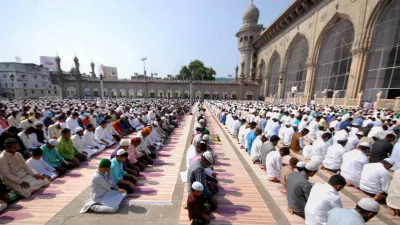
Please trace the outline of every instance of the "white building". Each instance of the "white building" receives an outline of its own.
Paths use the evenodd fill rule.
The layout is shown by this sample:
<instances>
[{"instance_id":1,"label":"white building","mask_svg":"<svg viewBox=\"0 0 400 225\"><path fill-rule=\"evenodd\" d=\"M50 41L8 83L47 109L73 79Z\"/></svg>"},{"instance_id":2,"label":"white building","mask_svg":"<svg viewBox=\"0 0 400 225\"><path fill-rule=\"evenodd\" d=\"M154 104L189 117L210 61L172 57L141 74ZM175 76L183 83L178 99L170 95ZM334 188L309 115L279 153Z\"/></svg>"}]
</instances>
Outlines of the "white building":
<instances>
[{"instance_id":1,"label":"white building","mask_svg":"<svg viewBox=\"0 0 400 225\"><path fill-rule=\"evenodd\" d=\"M48 69L38 65L30 63L5 62L0 64L0 98L17 99L33 99L43 97L56 97L60 96L60 88L56 85L51 84L49 71Z\"/></svg>"}]
</instances>

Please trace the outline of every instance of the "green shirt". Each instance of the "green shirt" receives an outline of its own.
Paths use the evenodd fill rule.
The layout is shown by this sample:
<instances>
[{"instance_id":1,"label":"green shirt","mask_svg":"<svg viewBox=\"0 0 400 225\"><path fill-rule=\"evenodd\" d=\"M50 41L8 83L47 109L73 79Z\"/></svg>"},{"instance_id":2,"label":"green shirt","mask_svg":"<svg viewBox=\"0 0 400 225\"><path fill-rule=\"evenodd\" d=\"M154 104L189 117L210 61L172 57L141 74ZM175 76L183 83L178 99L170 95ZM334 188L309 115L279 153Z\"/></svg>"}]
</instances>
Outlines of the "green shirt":
<instances>
[{"instance_id":1,"label":"green shirt","mask_svg":"<svg viewBox=\"0 0 400 225\"><path fill-rule=\"evenodd\" d=\"M47 145L45 143L41 148L43 151L42 159L47 163L53 167L55 168L59 166L61 166L61 164L66 162L63 157L61 157L58 153L56 149L49 149Z\"/></svg>"},{"instance_id":2,"label":"green shirt","mask_svg":"<svg viewBox=\"0 0 400 225\"><path fill-rule=\"evenodd\" d=\"M57 147L56 147L58 154L66 160L71 160L74 158L75 154L78 154L79 152L73 145L71 139L66 139L62 137L59 137L57 141L58 141Z\"/></svg>"}]
</instances>

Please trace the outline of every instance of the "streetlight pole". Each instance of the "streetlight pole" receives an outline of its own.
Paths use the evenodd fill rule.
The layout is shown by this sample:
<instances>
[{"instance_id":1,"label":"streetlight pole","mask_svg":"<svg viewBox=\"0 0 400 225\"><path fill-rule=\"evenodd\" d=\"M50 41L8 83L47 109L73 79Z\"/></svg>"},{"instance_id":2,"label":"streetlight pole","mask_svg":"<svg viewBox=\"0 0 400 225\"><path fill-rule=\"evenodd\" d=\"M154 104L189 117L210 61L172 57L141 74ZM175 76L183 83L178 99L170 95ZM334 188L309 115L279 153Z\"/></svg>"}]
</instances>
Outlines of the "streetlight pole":
<instances>
[{"instance_id":1,"label":"streetlight pole","mask_svg":"<svg viewBox=\"0 0 400 225\"><path fill-rule=\"evenodd\" d=\"M99 74L101 75L98 77L100 77L101 87L101 99L104 100L104 96L103 85L103 81L104 77L103 74Z\"/></svg>"}]
</instances>

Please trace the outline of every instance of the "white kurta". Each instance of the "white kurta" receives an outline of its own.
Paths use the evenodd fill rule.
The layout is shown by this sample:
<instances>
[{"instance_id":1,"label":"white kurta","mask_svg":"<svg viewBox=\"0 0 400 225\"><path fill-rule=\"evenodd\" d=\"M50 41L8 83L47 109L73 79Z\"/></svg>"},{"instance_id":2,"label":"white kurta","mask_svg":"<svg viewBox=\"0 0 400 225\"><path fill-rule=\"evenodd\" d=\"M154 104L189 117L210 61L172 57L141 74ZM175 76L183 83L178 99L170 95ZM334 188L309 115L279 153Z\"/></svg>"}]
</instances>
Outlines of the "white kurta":
<instances>
[{"instance_id":1,"label":"white kurta","mask_svg":"<svg viewBox=\"0 0 400 225\"><path fill-rule=\"evenodd\" d=\"M390 180L389 172L385 169L382 163L371 163L364 165L361 175L360 185L360 189L364 191L372 194L381 193L387 193L389 188Z\"/></svg>"},{"instance_id":2,"label":"white kurta","mask_svg":"<svg viewBox=\"0 0 400 225\"><path fill-rule=\"evenodd\" d=\"M92 149L86 146L85 140L84 136L81 136L77 134L76 134L71 137L71 140L75 148L80 152L85 152L89 154L87 156L90 158L93 154L97 153L97 149Z\"/></svg>"},{"instance_id":3,"label":"white kurta","mask_svg":"<svg viewBox=\"0 0 400 225\"><path fill-rule=\"evenodd\" d=\"M357 148L360 140L359 141L358 136L354 135L353 135L349 137L347 142L345 146L344 147L345 151L347 152Z\"/></svg>"},{"instance_id":4,"label":"white kurta","mask_svg":"<svg viewBox=\"0 0 400 225\"><path fill-rule=\"evenodd\" d=\"M350 151L343 154L342 159L341 172L340 174L345 178L348 183L355 185L353 186L359 187L359 183L361 178L361 173L364 166L365 165L369 163L368 157L365 154L365 153L360 150L355 149L355 150Z\"/></svg>"},{"instance_id":5,"label":"white kurta","mask_svg":"<svg viewBox=\"0 0 400 225\"><path fill-rule=\"evenodd\" d=\"M110 146L114 144L113 137L110 135L108 133L106 129L100 126L96 128L95 133L94 135L96 140L101 143L103 142L100 140L104 140L110 144L107 146Z\"/></svg>"},{"instance_id":6,"label":"white kurta","mask_svg":"<svg viewBox=\"0 0 400 225\"><path fill-rule=\"evenodd\" d=\"M190 164L190 160L197 155L198 155L197 150L196 152L196 147L194 145L190 145L187 151L186 157L186 161L187 169L189 169Z\"/></svg>"},{"instance_id":7,"label":"white kurta","mask_svg":"<svg viewBox=\"0 0 400 225\"><path fill-rule=\"evenodd\" d=\"M292 141L292 137L295 132L294 131L292 127L287 128L286 126L285 129L283 129L281 141L283 142L285 146L290 146ZM281 129L282 131L282 128Z\"/></svg>"},{"instance_id":8,"label":"white kurta","mask_svg":"<svg viewBox=\"0 0 400 225\"><path fill-rule=\"evenodd\" d=\"M305 159L311 159L312 155L313 146L311 145L308 145L304 146L304 147L302 151L302 155L303 155Z\"/></svg>"},{"instance_id":9,"label":"white kurta","mask_svg":"<svg viewBox=\"0 0 400 225\"><path fill-rule=\"evenodd\" d=\"M312 152L311 161L315 162L319 164L324 160L327 151L328 145L328 144L321 139L320 140L316 140L313 144Z\"/></svg>"},{"instance_id":10,"label":"white kurta","mask_svg":"<svg viewBox=\"0 0 400 225\"><path fill-rule=\"evenodd\" d=\"M40 147L44 144L39 142L38 142L36 134L34 133L28 135L24 132L19 132L18 135L24 144L27 149L33 149L39 147Z\"/></svg>"},{"instance_id":11,"label":"white kurta","mask_svg":"<svg viewBox=\"0 0 400 225\"><path fill-rule=\"evenodd\" d=\"M310 139L315 140L316 140L316 134L319 129L319 122L316 121L316 120L312 120L314 121L311 121L308 127L309 129L309 133L308 135Z\"/></svg>"},{"instance_id":12,"label":"white kurta","mask_svg":"<svg viewBox=\"0 0 400 225\"><path fill-rule=\"evenodd\" d=\"M280 151L272 151L267 154L266 161L267 172L268 178L272 178L274 177L278 179L280 179L280 171L282 167L282 158L279 152Z\"/></svg>"},{"instance_id":13,"label":"white kurta","mask_svg":"<svg viewBox=\"0 0 400 225\"><path fill-rule=\"evenodd\" d=\"M48 128L48 137L51 139L58 139L61 135L61 133L62 129L57 129L56 125L52 124L54 125L50 125Z\"/></svg>"},{"instance_id":14,"label":"white kurta","mask_svg":"<svg viewBox=\"0 0 400 225\"><path fill-rule=\"evenodd\" d=\"M312 188L308 199L306 204L305 211L305 223L308 225L321 225L327 223L328 212L332 209L337 207L342 208L342 202L340 198L339 193L330 185L326 183L324 184L317 183Z\"/></svg>"},{"instance_id":15,"label":"white kurta","mask_svg":"<svg viewBox=\"0 0 400 225\"><path fill-rule=\"evenodd\" d=\"M33 177L35 174L30 167L26 164L25 160L22 155L18 152L14 154L9 153L4 150L0 154L0 176L2 177L3 183L9 187L25 197L29 197L33 191L35 191L46 185L50 183L50 181L46 179L42 180L38 180ZM22 189L20 185L24 181L30 183L30 188Z\"/></svg>"},{"instance_id":16,"label":"white kurta","mask_svg":"<svg viewBox=\"0 0 400 225\"><path fill-rule=\"evenodd\" d=\"M85 143L87 148L93 147L97 147L98 149L98 151L100 151L104 150L106 146L105 145L101 145L95 138L94 136L94 132L90 132L87 130L85 130L84 133Z\"/></svg>"},{"instance_id":17,"label":"white kurta","mask_svg":"<svg viewBox=\"0 0 400 225\"><path fill-rule=\"evenodd\" d=\"M240 146L245 146L245 137L246 129L246 125L242 125L239 130L238 138L239 140Z\"/></svg>"},{"instance_id":18,"label":"white kurta","mask_svg":"<svg viewBox=\"0 0 400 225\"><path fill-rule=\"evenodd\" d=\"M56 171L56 169L51 166L43 160L42 159L38 160L31 158L26 161L26 162L29 167L34 171L39 174L44 175L50 176L52 181L53 180L58 176L54 171Z\"/></svg>"},{"instance_id":19,"label":"white kurta","mask_svg":"<svg viewBox=\"0 0 400 225\"><path fill-rule=\"evenodd\" d=\"M257 160L261 160L260 158L261 148L263 143L262 142L260 136L258 136L254 141L251 148L251 155L252 159Z\"/></svg>"},{"instance_id":20,"label":"white kurta","mask_svg":"<svg viewBox=\"0 0 400 225\"><path fill-rule=\"evenodd\" d=\"M326 168L333 170L339 170L341 166L342 162L342 156L345 152L345 150L343 146L339 144L333 144L332 146L328 147L326 155L324 160L323 161L323 166Z\"/></svg>"},{"instance_id":21,"label":"white kurta","mask_svg":"<svg viewBox=\"0 0 400 225\"><path fill-rule=\"evenodd\" d=\"M67 128L69 128L70 129L72 134L76 134L75 133L76 128L80 127L78 123L78 119L73 119L72 117L68 117L66 120L66 124Z\"/></svg>"}]
</instances>

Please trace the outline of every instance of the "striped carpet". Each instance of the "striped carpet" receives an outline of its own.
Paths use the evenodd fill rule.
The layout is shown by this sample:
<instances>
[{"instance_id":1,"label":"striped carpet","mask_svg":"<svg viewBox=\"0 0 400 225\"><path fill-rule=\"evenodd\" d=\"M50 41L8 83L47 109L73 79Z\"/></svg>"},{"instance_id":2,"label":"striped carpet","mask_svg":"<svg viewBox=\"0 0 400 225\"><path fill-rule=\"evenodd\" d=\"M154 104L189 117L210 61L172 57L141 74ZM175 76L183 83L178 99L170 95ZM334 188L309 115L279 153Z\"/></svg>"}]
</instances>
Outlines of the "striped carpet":
<instances>
[{"instance_id":1,"label":"striped carpet","mask_svg":"<svg viewBox=\"0 0 400 225\"><path fill-rule=\"evenodd\" d=\"M240 150L242 156L246 158L249 165L277 204L280 209L291 224L304 224L304 219L295 215L291 215L291 214L287 212L287 200L286 195L283 191L282 185L279 183L269 182L267 179L267 175L265 171L261 170L259 164L253 164L250 157L244 150ZM373 225L390 224L400 224L400 217L393 217L388 214L387 207L381 206L381 210L378 217L375 217L367 223ZM328 178L334 174L327 171L320 170L314 177L310 178L310 182L315 183L326 183L326 181L322 178L320 174L324 175ZM340 192L340 195L344 208L355 208L356 202L342 192ZM359 190L351 187L345 187L345 190L356 196L360 199L368 196ZM305 161L304 156L291 152L292 156L297 158L301 161ZM237 141L233 137L229 135L231 140L238 149L240 149L240 146ZM287 156L283 158L283 163L288 164L291 157ZM223 127L226 127L219 122ZM225 130L226 134L229 131Z\"/></svg>"},{"instance_id":2,"label":"striped carpet","mask_svg":"<svg viewBox=\"0 0 400 225\"><path fill-rule=\"evenodd\" d=\"M234 150L233 150L217 124L207 111L206 114L207 122L211 134L218 134L221 141L220 143L212 143L211 146L217 156L217 161L213 168L217 171L220 188L218 195L217 193L219 204L217 210L213 214L211 224L244 224L248 225L265 224L277 224L270 211L262 199L260 194L239 159ZM181 209L179 224L190 224L188 216L187 210ZM183 199L183 203L186 203L187 197L187 188L186 186Z\"/></svg>"},{"instance_id":3,"label":"striped carpet","mask_svg":"<svg viewBox=\"0 0 400 225\"><path fill-rule=\"evenodd\" d=\"M108 158L116 146L112 148L107 149L92 158L87 162L81 164L81 167L71 171L64 176L56 179L48 187L38 190L30 197L22 200L10 206L0 214L0 224L25 225L45 224L90 185L92 176L102 158ZM135 193L128 196L125 200L125 204L154 204L158 205L167 204L172 204L172 196L179 173L179 169L186 140L190 127L189 122L192 116L187 115L183 119L181 126L175 129L170 137L160 151L158 157L152 166L141 172ZM131 134L128 138L136 137L136 134Z\"/></svg>"}]
</instances>

